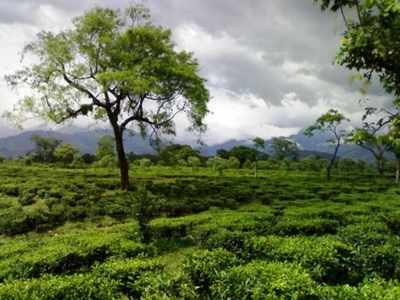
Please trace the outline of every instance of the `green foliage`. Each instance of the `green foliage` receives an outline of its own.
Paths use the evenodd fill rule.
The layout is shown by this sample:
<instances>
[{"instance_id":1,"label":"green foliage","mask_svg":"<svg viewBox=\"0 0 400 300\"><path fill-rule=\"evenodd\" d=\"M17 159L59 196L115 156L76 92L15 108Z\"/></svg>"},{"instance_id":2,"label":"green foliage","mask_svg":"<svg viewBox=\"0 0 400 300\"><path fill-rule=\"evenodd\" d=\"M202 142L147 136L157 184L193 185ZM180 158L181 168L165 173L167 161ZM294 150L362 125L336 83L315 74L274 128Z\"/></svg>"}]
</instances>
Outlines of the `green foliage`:
<instances>
[{"instance_id":1,"label":"green foliage","mask_svg":"<svg viewBox=\"0 0 400 300\"><path fill-rule=\"evenodd\" d=\"M247 265L234 267L221 275L219 279L214 284L211 289L213 299L313 299L315 296L314 290L316 289L316 285L312 280L309 274L299 266L294 264L275 263L259 261L255 261Z\"/></svg>"},{"instance_id":2,"label":"green foliage","mask_svg":"<svg viewBox=\"0 0 400 300\"><path fill-rule=\"evenodd\" d=\"M237 158L232 156L232 157L229 158L226 163L227 164L227 168L232 169L238 169L240 166L240 162Z\"/></svg>"},{"instance_id":3,"label":"green foliage","mask_svg":"<svg viewBox=\"0 0 400 300\"><path fill-rule=\"evenodd\" d=\"M308 238L300 237L282 238L274 236L261 237L253 238L245 242L243 252L239 254L246 259L265 259L275 261L290 261L297 262L307 269L315 280L332 284L359 281L361 275L356 272L355 268L358 264L357 258L354 254L353 249L347 245L333 238L326 237L318 238Z\"/></svg>"},{"instance_id":4,"label":"green foliage","mask_svg":"<svg viewBox=\"0 0 400 300\"><path fill-rule=\"evenodd\" d=\"M160 199L149 193L145 186L141 186L135 194L133 204L133 210L139 225L139 231L140 237L143 242L148 243L150 239L149 223L151 219L159 215L164 203L163 199Z\"/></svg>"},{"instance_id":5,"label":"green foliage","mask_svg":"<svg viewBox=\"0 0 400 300\"><path fill-rule=\"evenodd\" d=\"M193 168L195 168L200 167L201 163L200 159L196 156L189 156L187 159L187 165Z\"/></svg>"},{"instance_id":6,"label":"green foliage","mask_svg":"<svg viewBox=\"0 0 400 300\"><path fill-rule=\"evenodd\" d=\"M96 156L98 160L101 160L106 157L111 157L115 158L116 155L115 150L115 140L112 136L106 135L102 137L101 137L97 143Z\"/></svg>"},{"instance_id":7,"label":"green foliage","mask_svg":"<svg viewBox=\"0 0 400 300\"><path fill-rule=\"evenodd\" d=\"M206 250L191 254L184 263L183 268L195 286L200 290L202 294L208 294L211 286L219 277L221 272L223 272L227 269L239 264L239 260L231 253L225 250L221 249L216 249L211 251Z\"/></svg>"},{"instance_id":8,"label":"green foliage","mask_svg":"<svg viewBox=\"0 0 400 300\"><path fill-rule=\"evenodd\" d=\"M7 250L7 252L3 252L0 264L0 281L15 279L23 279L41 276L45 274L59 274L68 273L86 270L96 263L102 262L111 257L134 257L138 255L151 255L152 251L151 247L146 247L139 243L129 239L126 233L117 231L125 228L120 226L114 229L115 232L108 230L95 229L59 236L39 238L34 240L30 240L26 248L20 248L21 244L19 241L8 243L0 246L2 250ZM9 255L15 251L18 253L18 256Z\"/></svg>"},{"instance_id":9,"label":"green foliage","mask_svg":"<svg viewBox=\"0 0 400 300\"><path fill-rule=\"evenodd\" d=\"M224 150L219 150L217 151L217 155L224 159L229 159L230 157L234 157L238 159L240 162L241 166L248 160L252 162L254 162L259 153L257 150L246 146L237 146L233 147L230 151Z\"/></svg>"},{"instance_id":10,"label":"green foliage","mask_svg":"<svg viewBox=\"0 0 400 300\"><path fill-rule=\"evenodd\" d=\"M198 167L195 172L188 168L165 167L135 168L131 173L139 183L128 192L119 190L114 168L61 168L56 165L38 165L26 166L22 163L8 161L0 165L0 233L0 299L226 299L230 298L283 299L375 299L397 299L399 283L400 246L398 217L400 213L399 189L388 179L377 176L373 173L337 175L329 182L322 180L318 172L300 171L300 163L292 162L290 167L297 171L275 169L259 170L258 177L254 178L252 170L240 169L226 169L223 176L217 176L212 169ZM142 225L149 233L144 244Z\"/></svg>"},{"instance_id":11,"label":"green foliage","mask_svg":"<svg viewBox=\"0 0 400 300\"><path fill-rule=\"evenodd\" d=\"M373 73L377 74L384 87L389 93L393 93L398 97L400 93L400 68L398 60L394 59L400 54L399 39L398 32L400 28L398 20L400 16L400 5L397 0L376 0L362 1L323 0L318 1L323 9L329 9L333 11L353 9L355 17L351 22L349 17L344 17L347 29L341 42L341 46L337 58L338 63L350 69L354 69L361 72L367 80L371 79Z\"/></svg>"},{"instance_id":12,"label":"green foliage","mask_svg":"<svg viewBox=\"0 0 400 300\"><path fill-rule=\"evenodd\" d=\"M75 147L73 145L67 144L61 144L56 148L54 152L54 156L55 160L61 162L65 164L70 164L78 159L79 154L79 150Z\"/></svg>"},{"instance_id":13,"label":"green foliage","mask_svg":"<svg viewBox=\"0 0 400 300\"><path fill-rule=\"evenodd\" d=\"M190 130L204 131L205 127L203 120L208 111L209 93L205 85L205 80L198 75L199 71L198 63L191 53L177 50L172 40L172 32L151 23L149 11L140 5L133 5L124 10L96 7L75 18L71 27L57 33L43 31L37 35L36 39L24 48L24 57L30 55L32 59L25 67L5 78L11 86L26 88L32 92L22 99L14 112L14 119L25 119L33 115L59 123L82 116L86 116L108 121L113 130L120 169L121 189L129 190L129 179L128 166L123 141L126 130L134 125L144 137L152 129L158 134L175 134L174 117L181 112L186 113L191 125ZM107 153L103 158L111 154Z\"/></svg>"},{"instance_id":14,"label":"green foliage","mask_svg":"<svg viewBox=\"0 0 400 300\"><path fill-rule=\"evenodd\" d=\"M78 275L66 276L45 276L41 278L28 281L14 281L0 286L0 299L19 300L50 300L63 299L72 300L79 299L102 300L116 299L118 297L117 286L117 282L108 280L103 278L99 278L90 274L76 274Z\"/></svg>"},{"instance_id":15,"label":"green foliage","mask_svg":"<svg viewBox=\"0 0 400 300\"><path fill-rule=\"evenodd\" d=\"M94 166L97 167L108 168L112 168L117 166L117 162L115 156L113 155L108 155L104 156L99 160L95 162Z\"/></svg>"},{"instance_id":16,"label":"green foliage","mask_svg":"<svg viewBox=\"0 0 400 300\"><path fill-rule=\"evenodd\" d=\"M368 300L375 299L373 300L383 299L394 300L400 298L400 284L396 281L391 281L387 282L381 279L373 279L375 280L368 281L358 287L354 287L347 285L332 287L327 286L319 289L318 295L319 299L338 299L361 300Z\"/></svg>"},{"instance_id":17,"label":"green foliage","mask_svg":"<svg viewBox=\"0 0 400 300\"><path fill-rule=\"evenodd\" d=\"M33 160L40 162L53 162L55 158L54 153L56 149L61 143L61 141L49 137L45 137L34 135L31 139L34 144L35 144L35 148L32 155Z\"/></svg>"},{"instance_id":18,"label":"green foliage","mask_svg":"<svg viewBox=\"0 0 400 300\"><path fill-rule=\"evenodd\" d=\"M331 177L331 171L337 159L337 157L340 147L345 141L348 134L341 126L344 121L351 121L346 118L343 114L338 111L334 109L330 109L329 111L318 118L316 122L305 130L304 133L307 136L313 136L316 131L327 132L330 134L330 138L327 142L331 143L334 147L332 157L327 165L327 179L329 180Z\"/></svg>"},{"instance_id":19,"label":"green foliage","mask_svg":"<svg viewBox=\"0 0 400 300\"><path fill-rule=\"evenodd\" d=\"M178 165L180 161L185 161L183 162L189 163L189 158L194 162L200 162L196 160L199 159L199 152L188 145L173 144L162 148L159 152L159 159L164 162L165 165L170 166Z\"/></svg>"},{"instance_id":20,"label":"green foliage","mask_svg":"<svg viewBox=\"0 0 400 300\"><path fill-rule=\"evenodd\" d=\"M272 141L272 146L274 153L275 157L279 160L282 160L286 158L293 160L297 160L298 154L299 149L296 143L286 138L280 137L278 138L273 138Z\"/></svg>"},{"instance_id":21,"label":"green foliage","mask_svg":"<svg viewBox=\"0 0 400 300\"><path fill-rule=\"evenodd\" d=\"M137 162L139 166L139 167L143 168L147 168L151 166L152 165L152 161L150 159L144 158L137 161Z\"/></svg>"}]
</instances>

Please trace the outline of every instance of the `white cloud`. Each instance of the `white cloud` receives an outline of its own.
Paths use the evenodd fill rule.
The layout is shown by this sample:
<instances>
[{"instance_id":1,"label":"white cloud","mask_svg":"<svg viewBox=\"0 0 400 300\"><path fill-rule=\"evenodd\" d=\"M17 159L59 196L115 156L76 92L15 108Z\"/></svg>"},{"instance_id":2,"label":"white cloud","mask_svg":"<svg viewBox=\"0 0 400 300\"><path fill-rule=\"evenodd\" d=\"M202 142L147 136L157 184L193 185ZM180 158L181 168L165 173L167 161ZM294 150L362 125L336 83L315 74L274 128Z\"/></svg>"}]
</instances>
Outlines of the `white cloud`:
<instances>
[{"instance_id":1,"label":"white cloud","mask_svg":"<svg viewBox=\"0 0 400 300\"><path fill-rule=\"evenodd\" d=\"M315 105L311 106L299 99L295 92L283 96L282 105L273 105L266 103L263 99L251 94L237 94L225 89L217 89L213 88L211 91L212 97L209 106L211 113L207 116L205 121L208 126L208 132L202 137L206 143L213 144L221 143L229 139L248 139L258 136L265 138L270 138L276 136L288 136L296 133L303 128L315 121L315 119L330 108L329 104L321 100ZM177 141L192 139L186 132L179 131ZM178 128L183 128L187 123L181 115L177 121Z\"/></svg>"}]
</instances>

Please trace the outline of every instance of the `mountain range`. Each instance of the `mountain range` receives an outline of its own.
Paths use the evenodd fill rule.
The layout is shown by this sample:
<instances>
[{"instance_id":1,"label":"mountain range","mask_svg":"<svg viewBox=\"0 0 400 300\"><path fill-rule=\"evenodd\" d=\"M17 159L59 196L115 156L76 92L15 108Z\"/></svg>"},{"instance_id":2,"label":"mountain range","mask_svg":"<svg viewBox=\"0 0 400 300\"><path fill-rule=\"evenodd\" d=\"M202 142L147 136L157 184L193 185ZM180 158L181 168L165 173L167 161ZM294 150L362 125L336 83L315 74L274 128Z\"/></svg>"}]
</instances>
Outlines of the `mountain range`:
<instances>
[{"instance_id":1,"label":"mountain range","mask_svg":"<svg viewBox=\"0 0 400 300\"><path fill-rule=\"evenodd\" d=\"M112 131L108 129L96 128L89 129L77 127L65 127L55 130L32 130L19 132L0 123L0 155L9 158L15 158L26 154L34 149L34 144L31 140L32 135L36 135L54 138L73 145L77 147L83 153L94 153L99 139L105 135L112 135ZM318 134L312 137L307 137L302 132L288 137L299 145L301 156L316 155L323 157L329 157L332 151L332 147L326 142L329 137L325 134ZM148 138L143 138L139 135L125 135L125 146L127 152L134 152L138 154L150 153L154 153L154 149L151 146ZM374 158L368 152L355 145L343 145L339 152L340 157L371 161ZM232 139L220 144L208 145L203 145L199 148L203 155L214 155L218 149L230 149L239 145L251 145L250 140L234 140ZM266 141L266 152L272 153L271 140Z\"/></svg>"}]
</instances>

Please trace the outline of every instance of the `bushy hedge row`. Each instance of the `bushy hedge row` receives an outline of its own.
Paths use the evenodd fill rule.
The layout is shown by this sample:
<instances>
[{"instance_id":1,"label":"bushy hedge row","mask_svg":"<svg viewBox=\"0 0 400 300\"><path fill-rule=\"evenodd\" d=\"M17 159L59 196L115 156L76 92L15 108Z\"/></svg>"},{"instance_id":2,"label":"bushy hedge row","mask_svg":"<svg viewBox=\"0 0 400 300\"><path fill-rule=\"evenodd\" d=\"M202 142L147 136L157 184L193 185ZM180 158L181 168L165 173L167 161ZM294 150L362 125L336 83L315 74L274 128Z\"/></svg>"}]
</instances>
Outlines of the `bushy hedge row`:
<instances>
[{"instance_id":1,"label":"bushy hedge row","mask_svg":"<svg viewBox=\"0 0 400 300\"><path fill-rule=\"evenodd\" d=\"M140 298L146 288L147 287L139 282L139 278L149 273L156 273L163 270L163 265L156 261L152 260L115 260L95 267L91 273L78 274L67 276L44 276L39 279L34 279L25 281L19 280L0 285L0 299L15 300L38 300L46 299L50 300L61 299L89 299L98 300L121 299L127 297Z\"/></svg>"},{"instance_id":2,"label":"bushy hedge row","mask_svg":"<svg viewBox=\"0 0 400 300\"><path fill-rule=\"evenodd\" d=\"M144 256L151 256L155 254L155 250L150 246L144 245L132 239L123 232L112 232L93 229L87 231L51 237L37 238L33 241L25 241L25 244L20 241L5 243L0 246L0 281L7 280L39 277L45 274L58 274L69 273L88 270L94 263L102 262L111 257L135 257L139 255Z\"/></svg>"}]
</instances>

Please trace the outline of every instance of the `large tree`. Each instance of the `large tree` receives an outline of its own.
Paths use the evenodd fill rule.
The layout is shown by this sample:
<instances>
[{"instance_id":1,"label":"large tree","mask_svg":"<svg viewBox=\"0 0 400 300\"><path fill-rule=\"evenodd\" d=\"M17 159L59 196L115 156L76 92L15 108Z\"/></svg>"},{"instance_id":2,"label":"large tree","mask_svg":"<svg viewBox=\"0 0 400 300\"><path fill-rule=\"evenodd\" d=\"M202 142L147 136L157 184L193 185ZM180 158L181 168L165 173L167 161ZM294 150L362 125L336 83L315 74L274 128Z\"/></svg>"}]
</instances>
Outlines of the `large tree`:
<instances>
[{"instance_id":1,"label":"large tree","mask_svg":"<svg viewBox=\"0 0 400 300\"><path fill-rule=\"evenodd\" d=\"M338 111L334 109L330 109L328 112L322 115L317 119L315 123L306 129L304 133L308 136L312 136L317 131L323 132L327 132L330 136L328 142L334 146L334 150L326 168L327 172L327 179L330 180L331 176L331 171L337 160L338 154L340 147L344 141L347 134L345 130L341 126L344 121L350 121L343 114Z\"/></svg>"},{"instance_id":2,"label":"large tree","mask_svg":"<svg viewBox=\"0 0 400 300\"><path fill-rule=\"evenodd\" d=\"M388 132L387 135L388 139L387 139L389 147L389 150L395 155L396 163L396 171L395 178L396 184L399 184L400 180L400 118L395 118L392 122Z\"/></svg>"},{"instance_id":3,"label":"large tree","mask_svg":"<svg viewBox=\"0 0 400 300\"><path fill-rule=\"evenodd\" d=\"M377 75L385 88L388 92L393 93L398 97L400 96L400 27L400 1L396 0L313 0L320 5L322 9L340 13L342 16L346 27L337 58L338 63L350 69L354 69L362 73L367 80L371 79L372 75Z\"/></svg>"},{"instance_id":4,"label":"large tree","mask_svg":"<svg viewBox=\"0 0 400 300\"><path fill-rule=\"evenodd\" d=\"M74 19L72 28L57 33L47 32L39 33L36 40L25 47L24 55L32 55L34 63L5 78L13 86L28 86L32 92L29 96L22 99L15 112L19 117L29 112L59 123L81 116L91 116L97 119L108 120L113 130L121 176L121 187L128 190L129 184L128 165L123 142L126 129L139 130L143 135L150 133L154 136L164 133L175 134L174 117L180 112L186 112L192 124L191 129L204 129L203 119L207 112L209 93L205 86L205 80L198 75L198 64L190 52L178 51L171 40L171 31L150 23L149 11L141 5L134 5L123 11L104 8L95 8Z\"/></svg>"}]
</instances>

